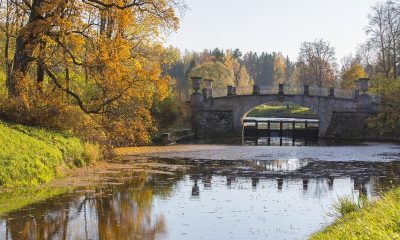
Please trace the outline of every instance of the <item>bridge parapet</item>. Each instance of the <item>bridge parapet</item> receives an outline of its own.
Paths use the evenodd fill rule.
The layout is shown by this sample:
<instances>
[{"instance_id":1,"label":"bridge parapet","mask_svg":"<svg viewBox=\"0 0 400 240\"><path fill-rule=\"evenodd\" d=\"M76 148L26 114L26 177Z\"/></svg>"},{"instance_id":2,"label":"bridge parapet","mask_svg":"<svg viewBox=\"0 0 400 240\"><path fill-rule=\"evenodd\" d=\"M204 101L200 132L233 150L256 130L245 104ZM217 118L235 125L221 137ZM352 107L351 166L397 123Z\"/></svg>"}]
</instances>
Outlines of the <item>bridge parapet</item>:
<instances>
[{"instance_id":1,"label":"bridge parapet","mask_svg":"<svg viewBox=\"0 0 400 240\"><path fill-rule=\"evenodd\" d=\"M371 98L371 102L378 104L381 102L381 96L379 95L367 93L368 89L368 79L360 79L358 82L358 87L354 90L349 90L337 88L326 88L311 86L307 84L302 85L300 84L284 84L282 88L284 95L297 95L321 97L327 97L343 99L351 99L358 100L361 95L369 95ZM216 98L246 95L271 95L280 93L279 86L261 86L257 85L249 86L228 86L224 88L213 88L212 84L213 80L205 79L205 88L202 89L201 97L197 96L197 98L201 98L205 101ZM181 97L182 101L189 101L189 96L194 94L198 95L199 94L198 90L194 90L186 92L182 90L178 92ZM193 78L192 81L196 81L196 87L200 88L201 82L201 78Z\"/></svg>"},{"instance_id":2,"label":"bridge parapet","mask_svg":"<svg viewBox=\"0 0 400 240\"><path fill-rule=\"evenodd\" d=\"M257 85L249 86L228 86L225 88L207 88L207 92L208 96L204 99L225 97L229 97L241 95L269 95L273 94L282 95L301 95L306 96L325 97L345 99L353 99L357 100L360 95L367 95L371 96L371 101L374 103L380 103L380 96L367 93L365 90L360 94L360 89L351 90L336 88L326 88L311 86L307 84L302 85L298 84L280 84L277 86L261 86Z\"/></svg>"}]
</instances>

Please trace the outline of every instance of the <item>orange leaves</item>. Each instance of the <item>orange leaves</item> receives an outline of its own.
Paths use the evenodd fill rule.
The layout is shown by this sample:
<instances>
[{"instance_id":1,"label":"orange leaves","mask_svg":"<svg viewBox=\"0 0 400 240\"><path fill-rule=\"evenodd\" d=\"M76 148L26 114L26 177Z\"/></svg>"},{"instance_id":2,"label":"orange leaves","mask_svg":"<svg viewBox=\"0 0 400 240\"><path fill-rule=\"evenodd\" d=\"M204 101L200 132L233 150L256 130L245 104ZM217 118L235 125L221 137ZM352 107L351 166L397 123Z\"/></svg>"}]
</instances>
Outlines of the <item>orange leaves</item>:
<instances>
[{"instance_id":1,"label":"orange leaves","mask_svg":"<svg viewBox=\"0 0 400 240\"><path fill-rule=\"evenodd\" d=\"M21 68L23 72L14 74L20 78L21 99L29 105L40 105L40 101L57 104L61 103L81 108L86 113L103 115L96 119L106 119L101 123L109 129L111 139L125 138L146 144L150 140L149 132L153 131L153 121L149 111L155 98L164 99L168 94L168 84L171 78L162 76L161 65L165 62L162 58L164 50L161 44L165 32L177 29L179 20L175 8L177 1L173 0L104 0L98 1L84 0L36 0L32 10L25 13L29 22L22 28L21 35L29 41L22 41L24 51L18 54L25 55L31 60ZM44 96L52 96L48 102Z\"/></svg>"}]
</instances>

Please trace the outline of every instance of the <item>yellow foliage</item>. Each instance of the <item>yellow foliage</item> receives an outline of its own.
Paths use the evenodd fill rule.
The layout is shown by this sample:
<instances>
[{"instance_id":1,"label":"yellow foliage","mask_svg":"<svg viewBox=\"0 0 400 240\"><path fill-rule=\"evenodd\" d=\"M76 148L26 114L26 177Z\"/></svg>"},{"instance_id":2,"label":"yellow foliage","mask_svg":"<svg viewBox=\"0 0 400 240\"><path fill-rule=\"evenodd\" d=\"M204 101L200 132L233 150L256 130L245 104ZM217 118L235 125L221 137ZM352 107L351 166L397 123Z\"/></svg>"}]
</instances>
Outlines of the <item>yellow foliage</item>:
<instances>
[{"instance_id":1,"label":"yellow foliage","mask_svg":"<svg viewBox=\"0 0 400 240\"><path fill-rule=\"evenodd\" d=\"M357 79L367 77L367 75L364 70L364 69L361 65L357 64L355 65L343 73L342 77L342 81L341 86L343 89L347 89L351 90L355 89L355 82Z\"/></svg>"},{"instance_id":2,"label":"yellow foliage","mask_svg":"<svg viewBox=\"0 0 400 240\"><path fill-rule=\"evenodd\" d=\"M178 29L179 19L176 15L176 6L179 1L169 0L122 0L104 1L56 0L50 1L38 0L38 4L31 6L36 9L25 13L30 20L20 31L22 37L26 39L24 54L35 60L30 62L27 69L17 70L12 74L17 81L18 96L21 112L32 112L34 117L29 120L25 115L25 120L44 125L39 113L45 108L54 108L57 112L48 118L45 124L59 128L66 124L69 130L85 129L86 125L105 130L105 135L117 145L126 144L149 144L151 134L154 130L154 122L150 112L154 99L163 100L168 96L168 85L170 77L162 75L161 67L164 50L161 43L165 32ZM83 117L74 113L78 107L88 114L103 114L100 116ZM80 127L72 126L70 116L77 116L84 124L76 123ZM47 77L38 81L39 66ZM30 16L31 12L37 13L40 17Z\"/></svg>"}]
</instances>

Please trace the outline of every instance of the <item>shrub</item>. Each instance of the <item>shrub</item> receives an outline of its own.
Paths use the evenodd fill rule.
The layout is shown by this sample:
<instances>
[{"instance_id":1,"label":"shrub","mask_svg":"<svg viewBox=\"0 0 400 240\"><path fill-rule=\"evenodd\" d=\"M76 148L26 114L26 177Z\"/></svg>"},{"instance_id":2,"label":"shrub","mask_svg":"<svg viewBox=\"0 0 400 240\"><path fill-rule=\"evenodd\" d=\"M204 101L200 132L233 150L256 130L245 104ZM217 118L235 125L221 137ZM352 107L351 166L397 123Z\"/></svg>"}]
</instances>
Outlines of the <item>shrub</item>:
<instances>
[{"instance_id":1,"label":"shrub","mask_svg":"<svg viewBox=\"0 0 400 240\"><path fill-rule=\"evenodd\" d=\"M367 198L363 195L362 194L356 202L352 199L347 197L339 198L339 199L333 206L335 213L332 215L338 217L342 217L350 213L357 211L361 209L368 204L368 202Z\"/></svg>"},{"instance_id":2,"label":"shrub","mask_svg":"<svg viewBox=\"0 0 400 240\"><path fill-rule=\"evenodd\" d=\"M182 126L188 125L190 117L190 112L188 104L184 103L173 94L172 93L162 101L155 101L152 108L152 113L153 117L156 121L159 128L161 129L165 129Z\"/></svg>"},{"instance_id":3,"label":"shrub","mask_svg":"<svg viewBox=\"0 0 400 240\"><path fill-rule=\"evenodd\" d=\"M92 143L86 142L84 144L84 153L85 159L86 159L88 164L92 164L98 161L102 156L102 150L100 145L96 143Z\"/></svg>"}]
</instances>

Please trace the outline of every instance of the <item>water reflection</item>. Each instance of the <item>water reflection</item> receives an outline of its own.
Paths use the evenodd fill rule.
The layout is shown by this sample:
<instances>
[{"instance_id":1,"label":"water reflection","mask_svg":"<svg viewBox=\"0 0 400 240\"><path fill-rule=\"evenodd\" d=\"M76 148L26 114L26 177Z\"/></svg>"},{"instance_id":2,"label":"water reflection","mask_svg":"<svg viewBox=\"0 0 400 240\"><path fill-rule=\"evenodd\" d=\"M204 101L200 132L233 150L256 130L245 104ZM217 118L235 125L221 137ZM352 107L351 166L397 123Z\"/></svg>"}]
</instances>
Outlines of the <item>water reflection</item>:
<instances>
[{"instance_id":1,"label":"water reflection","mask_svg":"<svg viewBox=\"0 0 400 240\"><path fill-rule=\"evenodd\" d=\"M121 186L112 186L65 196L12 213L0 220L0 239L201 239L284 239L303 238L334 220L326 214L331 211L332 203L340 196L349 196L356 199L362 194L370 198L377 196L380 191L399 184L400 163L324 162L314 162L310 160L292 160L287 161L193 162L188 161L184 163L196 166L187 172L178 174L172 177L168 175L143 176Z\"/></svg>"}]
</instances>

